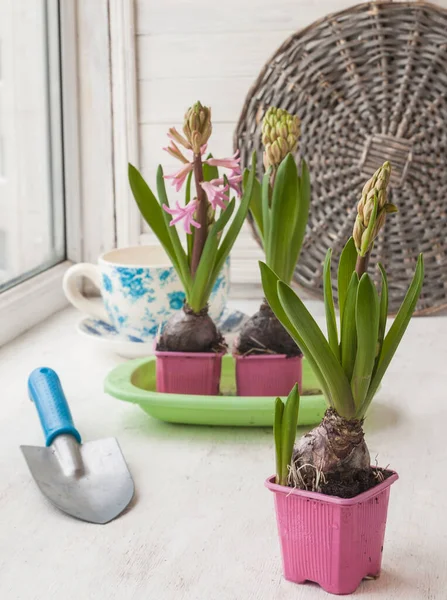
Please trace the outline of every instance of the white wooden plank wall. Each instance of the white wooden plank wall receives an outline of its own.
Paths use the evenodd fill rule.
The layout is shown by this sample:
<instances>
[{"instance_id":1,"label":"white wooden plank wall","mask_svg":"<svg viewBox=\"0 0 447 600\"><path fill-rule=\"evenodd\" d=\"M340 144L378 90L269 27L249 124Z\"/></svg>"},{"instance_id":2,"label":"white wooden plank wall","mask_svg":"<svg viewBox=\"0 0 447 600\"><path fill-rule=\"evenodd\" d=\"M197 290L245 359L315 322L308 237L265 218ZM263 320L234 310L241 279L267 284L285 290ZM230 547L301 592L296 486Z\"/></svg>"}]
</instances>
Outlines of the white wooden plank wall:
<instances>
[{"instance_id":1,"label":"white wooden plank wall","mask_svg":"<svg viewBox=\"0 0 447 600\"><path fill-rule=\"evenodd\" d=\"M136 0L136 21L138 68L140 139L140 152L142 171L153 185L157 164L162 163L166 172L178 166L161 149L166 143L166 130L173 125L180 125L184 110L198 99L213 107L214 132L210 149L214 155L228 155L232 150L232 135L247 92L264 64L277 48L289 35L332 12L338 11L358 3L348 0L233 0L212 3L208 0ZM247 227L235 246L232 256L232 283L254 286L259 283L257 261L262 255ZM447 0L442 0L439 4L447 6ZM253 293L259 295L259 289Z\"/></svg>"}]
</instances>

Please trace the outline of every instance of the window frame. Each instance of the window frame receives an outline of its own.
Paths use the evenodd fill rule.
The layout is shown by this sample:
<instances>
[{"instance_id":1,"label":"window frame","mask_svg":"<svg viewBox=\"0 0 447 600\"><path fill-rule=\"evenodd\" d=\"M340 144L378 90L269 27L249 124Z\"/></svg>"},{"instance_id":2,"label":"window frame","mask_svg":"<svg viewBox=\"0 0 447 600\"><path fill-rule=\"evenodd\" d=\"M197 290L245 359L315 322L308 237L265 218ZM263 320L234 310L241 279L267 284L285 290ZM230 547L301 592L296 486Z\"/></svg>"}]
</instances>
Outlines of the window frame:
<instances>
[{"instance_id":1,"label":"window frame","mask_svg":"<svg viewBox=\"0 0 447 600\"><path fill-rule=\"evenodd\" d=\"M62 280L67 269L75 262L87 261L95 262L100 254L115 247L140 243L141 222L135 203L131 201L127 177L127 163L131 162L139 167L139 155L134 0L48 0L59 4L62 86L63 169L65 200L66 260L0 294L0 347L69 304L62 291Z\"/></svg>"}]
</instances>

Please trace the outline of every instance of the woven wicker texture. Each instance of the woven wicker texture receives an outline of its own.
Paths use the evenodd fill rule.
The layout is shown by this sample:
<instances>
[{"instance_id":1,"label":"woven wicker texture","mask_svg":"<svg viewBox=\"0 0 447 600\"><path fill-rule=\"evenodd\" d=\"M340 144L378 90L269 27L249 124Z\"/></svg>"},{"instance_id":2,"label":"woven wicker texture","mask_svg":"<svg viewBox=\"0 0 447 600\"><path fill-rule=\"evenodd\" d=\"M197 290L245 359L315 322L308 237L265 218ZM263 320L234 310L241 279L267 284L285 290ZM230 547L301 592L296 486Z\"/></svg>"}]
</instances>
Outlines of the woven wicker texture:
<instances>
[{"instance_id":1,"label":"woven wicker texture","mask_svg":"<svg viewBox=\"0 0 447 600\"><path fill-rule=\"evenodd\" d=\"M295 272L295 281L321 298L323 261L328 247L333 247L333 265L337 264L342 247L351 233L363 184L385 160L390 160L393 169L389 197L399 208L399 213L391 215L375 244L371 260L370 272L376 276L375 264L379 260L386 267L390 286L390 312L397 311L412 277L418 252L425 253L426 276L416 314L429 314L447 307L447 12L431 4L407 2L403 3L382 2L362 4L329 16L287 39L265 66L248 95L235 134L235 146L241 149L242 163L247 165L253 148L262 156L261 120L268 107L274 105L298 115L302 121L302 137L296 158L305 157L311 171L312 193L309 222L301 256ZM260 175L263 163L259 160Z\"/></svg>"}]
</instances>

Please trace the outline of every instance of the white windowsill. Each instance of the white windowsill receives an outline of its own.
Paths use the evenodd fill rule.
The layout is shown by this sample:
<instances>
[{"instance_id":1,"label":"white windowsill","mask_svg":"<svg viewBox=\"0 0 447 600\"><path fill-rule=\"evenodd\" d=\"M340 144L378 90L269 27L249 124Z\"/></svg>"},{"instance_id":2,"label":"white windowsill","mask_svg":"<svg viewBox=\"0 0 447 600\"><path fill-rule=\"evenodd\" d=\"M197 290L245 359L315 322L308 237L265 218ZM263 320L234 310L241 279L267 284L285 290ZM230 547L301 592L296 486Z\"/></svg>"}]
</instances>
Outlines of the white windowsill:
<instances>
[{"instance_id":1,"label":"white windowsill","mask_svg":"<svg viewBox=\"0 0 447 600\"><path fill-rule=\"evenodd\" d=\"M68 304L62 289L62 281L64 274L72 263L68 260L51 268L0 294L0 346L13 339L61 309Z\"/></svg>"}]
</instances>

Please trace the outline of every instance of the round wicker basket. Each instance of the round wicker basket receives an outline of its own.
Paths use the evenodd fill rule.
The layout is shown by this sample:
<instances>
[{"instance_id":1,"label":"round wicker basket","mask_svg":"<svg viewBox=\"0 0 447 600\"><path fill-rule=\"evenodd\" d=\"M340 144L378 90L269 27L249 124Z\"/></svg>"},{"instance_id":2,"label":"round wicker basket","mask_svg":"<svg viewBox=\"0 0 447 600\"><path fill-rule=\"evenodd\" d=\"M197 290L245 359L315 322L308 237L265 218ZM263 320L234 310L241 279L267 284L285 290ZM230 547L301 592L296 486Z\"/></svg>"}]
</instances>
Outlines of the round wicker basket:
<instances>
[{"instance_id":1,"label":"round wicker basket","mask_svg":"<svg viewBox=\"0 0 447 600\"><path fill-rule=\"evenodd\" d=\"M426 275L416 314L431 314L447 306L447 11L425 2L374 2L362 4L329 16L287 39L265 66L248 94L235 134L235 146L240 149L243 164L247 165L252 150L262 154L261 120L268 107L274 105L298 115L302 121L302 136L297 155L305 157L311 171L312 191L310 217L301 255L295 273L295 282L322 298L323 261L328 247L333 247L333 265L337 264L342 247L351 233L363 184L386 159L393 164L389 199L399 207L399 212L389 216L373 250L370 272L375 275L375 262L380 261L385 267L389 276L390 312L396 312L412 277L418 252L424 252Z\"/></svg>"}]
</instances>

